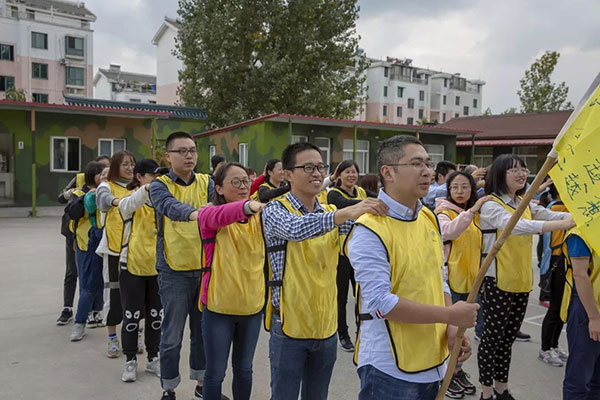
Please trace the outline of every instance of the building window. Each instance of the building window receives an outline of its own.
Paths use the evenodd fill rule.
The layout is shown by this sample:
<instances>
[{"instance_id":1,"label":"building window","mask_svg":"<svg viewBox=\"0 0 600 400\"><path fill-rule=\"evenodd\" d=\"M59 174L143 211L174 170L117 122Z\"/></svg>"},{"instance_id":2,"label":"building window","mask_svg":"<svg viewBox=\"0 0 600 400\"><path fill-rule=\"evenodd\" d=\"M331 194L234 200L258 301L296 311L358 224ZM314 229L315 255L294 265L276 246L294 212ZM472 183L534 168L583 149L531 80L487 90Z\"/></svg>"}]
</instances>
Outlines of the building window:
<instances>
[{"instance_id":1,"label":"building window","mask_svg":"<svg viewBox=\"0 0 600 400\"><path fill-rule=\"evenodd\" d=\"M384 67L384 77L388 77L389 75L389 67Z\"/></svg>"},{"instance_id":2,"label":"building window","mask_svg":"<svg viewBox=\"0 0 600 400\"><path fill-rule=\"evenodd\" d=\"M409 98L408 101L408 105L406 106L410 109L414 109L414 99Z\"/></svg>"},{"instance_id":3,"label":"building window","mask_svg":"<svg viewBox=\"0 0 600 400\"><path fill-rule=\"evenodd\" d=\"M423 119L424 115L424 111L423 109L419 109L418 112L418 117L421 121Z\"/></svg>"},{"instance_id":4,"label":"building window","mask_svg":"<svg viewBox=\"0 0 600 400\"><path fill-rule=\"evenodd\" d=\"M469 108L468 106L464 106L463 109L463 115L468 116L469 114Z\"/></svg>"},{"instance_id":5,"label":"building window","mask_svg":"<svg viewBox=\"0 0 600 400\"><path fill-rule=\"evenodd\" d=\"M249 166L248 165L248 156L247 143L239 143L238 148L239 159L238 162L245 167Z\"/></svg>"},{"instance_id":6,"label":"building window","mask_svg":"<svg viewBox=\"0 0 600 400\"><path fill-rule=\"evenodd\" d=\"M397 109L396 116L398 117L402 117L402 107L398 106Z\"/></svg>"},{"instance_id":7,"label":"building window","mask_svg":"<svg viewBox=\"0 0 600 400\"><path fill-rule=\"evenodd\" d=\"M0 44L0 60L10 61L14 61L14 46L10 45Z\"/></svg>"},{"instance_id":8,"label":"building window","mask_svg":"<svg viewBox=\"0 0 600 400\"><path fill-rule=\"evenodd\" d=\"M476 146L474 152L474 158L473 163L479 167L484 168L492 164L493 160L493 147L480 147Z\"/></svg>"},{"instance_id":9,"label":"building window","mask_svg":"<svg viewBox=\"0 0 600 400\"><path fill-rule=\"evenodd\" d=\"M37 63L33 62L35 63L32 63L32 78L39 79L48 79L48 64Z\"/></svg>"},{"instance_id":10,"label":"building window","mask_svg":"<svg viewBox=\"0 0 600 400\"><path fill-rule=\"evenodd\" d=\"M413 125L414 123L414 119L412 117L408 117L410 118L407 118L407 124L409 125Z\"/></svg>"},{"instance_id":11,"label":"building window","mask_svg":"<svg viewBox=\"0 0 600 400\"><path fill-rule=\"evenodd\" d=\"M80 169L80 138L76 137L51 137L51 147L50 151L51 163L51 172L78 172Z\"/></svg>"},{"instance_id":12,"label":"building window","mask_svg":"<svg viewBox=\"0 0 600 400\"><path fill-rule=\"evenodd\" d=\"M419 99L420 101L424 101L425 99L425 92L421 90L420 92L419 90Z\"/></svg>"},{"instance_id":13,"label":"building window","mask_svg":"<svg viewBox=\"0 0 600 400\"><path fill-rule=\"evenodd\" d=\"M384 117L387 116L387 105L385 105L383 106L383 110L382 112Z\"/></svg>"},{"instance_id":14,"label":"building window","mask_svg":"<svg viewBox=\"0 0 600 400\"><path fill-rule=\"evenodd\" d=\"M156 100L149 100L148 103L151 104L156 104Z\"/></svg>"},{"instance_id":15,"label":"building window","mask_svg":"<svg viewBox=\"0 0 600 400\"><path fill-rule=\"evenodd\" d=\"M389 87L385 86L383 88L383 96L386 97L387 97L388 93L388 88Z\"/></svg>"},{"instance_id":16,"label":"building window","mask_svg":"<svg viewBox=\"0 0 600 400\"><path fill-rule=\"evenodd\" d=\"M292 135L291 138L291 144L299 143L308 142L308 137L306 136Z\"/></svg>"},{"instance_id":17,"label":"building window","mask_svg":"<svg viewBox=\"0 0 600 400\"><path fill-rule=\"evenodd\" d=\"M32 96L32 98L33 102L40 103L49 103L49 98L48 94L37 93L33 93Z\"/></svg>"},{"instance_id":18,"label":"building window","mask_svg":"<svg viewBox=\"0 0 600 400\"><path fill-rule=\"evenodd\" d=\"M538 154L538 147L534 146L522 146L518 147L513 147L512 152L514 154L518 154L522 158L523 158L530 172L529 176L535 176L539 170L538 161L540 158Z\"/></svg>"},{"instance_id":19,"label":"building window","mask_svg":"<svg viewBox=\"0 0 600 400\"><path fill-rule=\"evenodd\" d=\"M141 99L135 98L131 98L130 97L129 102L136 103L141 103Z\"/></svg>"},{"instance_id":20,"label":"building window","mask_svg":"<svg viewBox=\"0 0 600 400\"><path fill-rule=\"evenodd\" d=\"M461 97L457 96L455 98L455 105L458 105L456 106L460 105L460 98Z\"/></svg>"},{"instance_id":21,"label":"building window","mask_svg":"<svg viewBox=\"0 0 600 400\"><path fill-rule=\"evenodd\" d=\"M10 14L11 18L18 18L18 7L16 6L10 6Z\"/></svg>"},{"instance_id":22,"label":"building window","mask_svg":"<svg viewBox=\"0 0 600 400\"><path fill-rule=\"evenodd\" d=\"M66 67L66 84L68 85L79 86L84 86L84 70L83 68L75 67Z\"/></svg>"},{"instance_id":23,"label":"building window","mask_svg":"<svg viewBox=\"0 0 600 400\"><path fill-rule=\"evenodd\" d=\"M477 108L477 99L473 99L473 108Z\"/></svg>"},{"instance_id":24,"label":"building window","mask_svg":"<svg viewBox=\"0 0 600 400\"><path fill-rule=\"evenodd\" d=\"M35 11L30 9L26 9L26 18L31 20L35 20Z\"/></svg>"},{"instance_id":25,"label":"building window","mask_svg":"<svg viewBox=\"0 0 600 400\"><path fill-rule=\"evenodd\" d=\"M15 87L15 78L11 76L0 76L0 91L7 91Z\"/></svg>"},{"instance_id":26,"label":"building window","mask_svg":"<svg viewBox=\"0 0 600 400\"><path fill-rule=\"evenodd\" d=\"M323 162L328 165L330 164L330 139L325 137L315 137L314 139L314 143L320 150L322 154L323 158Z\"/></svg>"},{"instance_id":27,"label":"building window","mask_svg":"<svg viewBox=\"0 0 600 400\"><path fill-rule=\"evenodd\" d=\"M443 95L443 105L446 105L447 103L447 96L445 95Z\"/></svg>"},{"instance_id":28,"label":"building window","mask_svg":"<svg viewBox=\"0 0 600 400\"><path fill-rule=\"evenodd\" d=\"M126 150L126 143L125 139L99 139L98 144L98 156L103 155L110 157L115 153L122 150Z\"/></svg>"},{"instance_id":29,"label":"building window","mask_svg":"<svg viewBox=\"0 0 600 400\"><path fill-rule=\"evenodd\" d=\"M447 87L448 85L448 78L444 78L444 87Z\"/></svg>"},{"instance_id":30,"label":"building window","mask_svg":"<svg viewBox=\"0 0 600 400\"><path fill-rule=\"evenodd\" d=\"M458 118L459 116L458 112L457 114L456 112L454 115L454 118Z\"/></svg>"},{"instance_id":31,"label":"building window","mask_svg":"<svg viewBox=\"0 0 600 400\"><path fill-rule=\"evenodd\" d=\"M446 113L443 113L442 116L442 122L446 122Z\"/></svg>"},{"instance_id":32,"label":"building window","mask_svg":"<svg viewBox=\"0 0 600 400\"><path fill-rule=\"evenodd\" d=\"M403 96L403 92L404 88L399 86L398 88L397 86L397 96L398 98L402 98Z\"/></svg>"},{"instance_id":33,"label":"building window","mask_svg":"<svg viewBox=\"0 0 600 400\"><path fill-rule=\"evenodd\" d=\"M212 172L212 162L211 164L212 157L216 155L216 146L214 145L209 145L208 158L208 164L210 167Z\"/></svg>"},{"instance_id":34,"label":"building window","mask_svg":"<svg viewBox=\"0 0 600 400\"><path fill-rule=\"evenodd\" d=\"M369 173L369 140L356 140L356 159L354 160L358 164L361 175ZM343 160L349 160L353 159L353 139L343 139Z\"/></svg>"},{"instance_id":35,"label":"building window","mask_svg":"<svg viewBox=\"0 0 600 400\"><path fill-rule=\"evenodd\" d=\"M69 36L65 36L65 54L70 55L82 57L84 56L84 39L76 37Z\"/></svg>"},{"instance_id":36,"label":"building window","mask_svg":"<svg viewBox=\"0 0 600 400\"><path fill-rule=\"evenodd\" d=\"M429 155L431 164L435 165L441 161L444 160L444 145L434 144L424 144L424 147Z\"/></svg>"},{"instance_id":37,"label":"building window","mask_svg":"<svg viewBox=\"0 0 600 400\"><path fill-rule=\"evenodd\" d=\"M44 33L35 32L31 32L31 39L32 45L31 43L32 48L43 49L48 49L48 35Z\"/></svg>"}]
</instances>

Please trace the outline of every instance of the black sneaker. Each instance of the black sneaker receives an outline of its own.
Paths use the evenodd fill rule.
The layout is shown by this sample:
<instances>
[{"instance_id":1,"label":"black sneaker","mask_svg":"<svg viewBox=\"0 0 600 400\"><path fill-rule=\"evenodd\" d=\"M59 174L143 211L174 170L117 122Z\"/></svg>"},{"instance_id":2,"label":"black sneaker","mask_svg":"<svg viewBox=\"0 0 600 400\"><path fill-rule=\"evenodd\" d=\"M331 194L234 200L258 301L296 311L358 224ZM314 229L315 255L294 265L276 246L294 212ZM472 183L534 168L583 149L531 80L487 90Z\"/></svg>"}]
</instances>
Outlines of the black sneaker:
<instances>
[{"instance_id":1,"label":"black sneaker","mask_svg":"<svg viewBox=\"0 0 600 400\"><path fill-rule=\"evenodd\" d=\"M524 342L528 342L531 340L531 336L530 335L520 331L518 331L516 335L516 341Z\"/></svg>"},{"instance_id":2,"label":"black sneaker","mask_svg":"<svg viewBox=\"0 0 600 400\"><path fill-rule=\"evenodd\" d=\"M480 397L480 400L495 400L495 398L492 394L492 396L488 398L484 398L483 396L483 392Z\"/></svg>"},{"instance_id":3,"label":"black sneaker","mask_svg":"<svg viewBox=\"0 0 600 400\"><path fill-rule=\"evenodd\" d=\"M495 399L498 400L516 400L510 393L507 388L503 393L498 393L494 388Z\"/></svg>"},{"instance_id":4,"label":"black sneaker","mask_svg":"<svg viewBox=\"0 0 600 400\"><path fill-rule=\"evenodd\" d=\"M176 400L176 396L174 391L164 391L162 396L161 399L162 400Z\"/></svg>"},{"instance_id":5,"label":"black sneaker","mask_svg":"<svg viewBox=\"0 0 600 400\"><path fill-rule=\"evenodd\" d=\"M340 346L343 351L350 352L354 352L355 348L355 347L352 343L349 337L344 337L340 338Z\"/></svg>"},{"instance_id":6,"label":"black sneaker","mask_svg":"<svg viewBox=\"0 0 600 400\"><path fill-rule=\"evenodd\" d=\"M454 399L461 399L463 398L465 393L463 388L459 385L454 377L453 377L446 391L446 397Z\"/></svg>"},{"instance_id":7,"label":"black sneaker","mask_svg":"<svg viewBox=\"0 0 600 400\"><path fill-rule=\"evenodd\" d=\"M194 400L199 400L203 399L203 387L198 385L197 385L195 389L194 396ZM221 400L230 400L228 397L222 394L221 395Z\"/></svg>"},{"instance_id":8,"label":"black sneaker","mask_svg":"<svg viewBox=\"0 0 600 400\"><path fill-rule=\"evenodd\" d=\"M468 395L474 395L476 392L476 386L471 383L468 378L470 378L470 375L468 374L463 370L460 370L454 374L453 380L455 380L457 384L463 388L465 394Z\"/></svg>"},{"instance_id":9,"label":"black sneaker","mask_svg":"<svg viewBox=\"0 0 600 400\"><path fill-rule=\"evenodd\" d=\"M67 325L73 318L73 313L72 309L66 308L64 308L61 313L56 322L56 324L60 326L65 325Z\"/></svg>"}]
</instances>

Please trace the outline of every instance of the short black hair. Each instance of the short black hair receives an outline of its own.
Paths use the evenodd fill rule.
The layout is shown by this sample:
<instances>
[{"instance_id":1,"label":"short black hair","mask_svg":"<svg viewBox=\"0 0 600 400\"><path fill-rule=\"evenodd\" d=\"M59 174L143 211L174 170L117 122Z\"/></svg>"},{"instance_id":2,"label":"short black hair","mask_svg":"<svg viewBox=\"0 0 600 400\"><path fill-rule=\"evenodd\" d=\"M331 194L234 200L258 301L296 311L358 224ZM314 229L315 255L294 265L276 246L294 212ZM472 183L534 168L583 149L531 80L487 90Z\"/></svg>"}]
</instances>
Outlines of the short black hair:
<instances>
[{"instance_id":1,"label":"short black hair","mask_svg":"<svg viewBox=\"0 0 600 400\"><path fill-rule=\"evenodd\" d=\"M502 154L494 160L486 176L485 193L489 195L494 193L498 195L502 195L508 193L508 188L506 184L506 173L510 168L518 167L527 168L526 162L519 156L515 154ZM519 196L524 194L526 190L526 186L515 193Z\"/></svg>"},{"instance_id":2,"label":"short black hair","mask_svg":"<svg viewBox=\"0 0 600 400\"><path fill-rule=\"evenodd\" d=\"M457 169L456 165L452 162L445 160L444 160L437 163L435 171L435 178L436 182L438 181L439 177L439 175L446 176L449 172L453 170L456 171Z\"/></svg>"},{"instance_id":3,"label":"short black hair","mask_svg":"<svg viewBox=\"0 0 600 400\"><path fill-rule=\"evenodd\" d=\"M104 160L108 160L110 163L111 158L109 156L105 155L101 155L99 156L94 160L97 162L103 161Z\"/></svg>"},{"instance_id":4,"label":"short black hair","mask_svg":"<svg viewBox=\"0 0 600 400\"><path fill-rule=\"evenodd\" d=\"M85 169L84 177L85 179L85 185L89 187L96 187L95 176L99 174L104 170L105 166L99 162L93 161L88 163Z\"/></svg>"},{"instance_id":5,"label":"short black hair","mask_svg":"<svg viewBox=\"0 0 600 400\"><path fill-rule=\"evenodd\" d=\"M408 135L397 135L381 142L377 154L377 172L383 186L383 178L381 175L381 167L388 164L394 164L404 156L404 147L409 144L414 144L422 146L424 145L419 139L414 136Z\"/></svg>"},{"instance_id":6,"label":"short black hair","mask_svg":"<svg viewBox=\"0 0 600 400\"><path fill-rule=\"evenodd\" d=\"M468 180L471 187L470 197L465 206L466 211L467 210L474 206L478 199L476 183L472 175L463 171L456 171L450 175L447 181L447 200L452 203L460 207L459 203L458 205L453 199L452 200L450 187L453 180L459 176L463 176Z\"/></svg>"},{"instance_id":7,"label":"short black hair","mask_svg":"<svg viewBox=\"0 0 600 400\"><path fill-rule=\"evenodd\" d=\"M211 157L211 167L213 171L214 171L217 165L222 162L226 161L225 157L221 155L215 155Z\"/></svg>"},{"instance_id":8,"label":"short black hair","mask_svg":"<svg viewBox=\"0 0 600 400\"><path fill-rule=\"evenodd\" d=\"M316 150L321 156L322 154L319 148L315 145L311 143L307 142L299 142L287 146L284 150L281 158L283 169L288 170L293 170L295 166L296 161L296 157L298 153L308 150Z\"/></svg>"},{"instance_id":9,"label":"short black hair","mask_svg":"<svg viewBox=\"0 0 600 400\"><path fill-rule=\"evenodd\" d=\"M189 133L182 131L178 131L171 133L167 138L166 143L165 145L167 150L171 150L170 146L173 141L177 139L184 138L190 139L193 140L193 138Z\"/></svg>"},{"instance_id":10,"label":"short black hair","mask_svg":"<svg viewBox=\"0 0 600 400\"><path fill-rule=\"evenodd\" d=\"M270 175L269 177L268 172L272 172L277 164L282 161L278 159L271 159L269 160L268 160L265 166L265 182L271 184L270 179Z\"/></svg>"}]
</instances>

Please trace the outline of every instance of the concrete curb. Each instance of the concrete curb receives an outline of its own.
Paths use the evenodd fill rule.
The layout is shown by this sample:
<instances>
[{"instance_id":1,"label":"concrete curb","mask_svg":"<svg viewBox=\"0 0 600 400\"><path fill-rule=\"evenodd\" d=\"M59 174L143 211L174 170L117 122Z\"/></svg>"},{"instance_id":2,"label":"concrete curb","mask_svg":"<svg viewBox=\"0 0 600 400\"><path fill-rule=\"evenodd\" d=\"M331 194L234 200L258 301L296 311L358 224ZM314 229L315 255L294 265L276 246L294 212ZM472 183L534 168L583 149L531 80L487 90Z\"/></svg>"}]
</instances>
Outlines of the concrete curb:
<instances>
[{"instance_id":1,"label":"concrete curb","mask_svg":"<svg viewBox=\"0 0 600 400\"><path fill-rule=\"evenodd\" d=\"M25 218L31 216L31 207L0 207L0 218ZM37 207L37 217L60 217L63 215L65 206L50 206L48 207Z\"/></svg>"}]
</instances>

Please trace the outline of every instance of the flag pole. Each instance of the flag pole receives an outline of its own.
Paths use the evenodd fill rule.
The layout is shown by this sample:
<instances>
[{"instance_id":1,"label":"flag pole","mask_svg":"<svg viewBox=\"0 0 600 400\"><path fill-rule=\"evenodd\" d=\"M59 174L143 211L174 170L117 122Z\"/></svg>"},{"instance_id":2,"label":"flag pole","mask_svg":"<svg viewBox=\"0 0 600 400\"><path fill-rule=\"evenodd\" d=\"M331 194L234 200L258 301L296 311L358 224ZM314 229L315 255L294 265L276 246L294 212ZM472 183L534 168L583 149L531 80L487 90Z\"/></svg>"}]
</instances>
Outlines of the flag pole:
<instances>
[{"instance_id":1,"label":"flag pole","mask_svg":"<svg viewBox=\"0 0 600 400\"><path fill-rule=\"evenodd\" d=\"M556 157L551 154L547 158L527 191L499 237L498 237L491 250L485 258L467 298L467 303L473 303L481 286L490 265L528 206L543 181L556 162ZM466 328L459 328L454 341L454 346L452 350L446 374L440 388L436 400L442 400L453 376L460 351L460 345L462 342Z\"/></svg>"}]
</instances>

